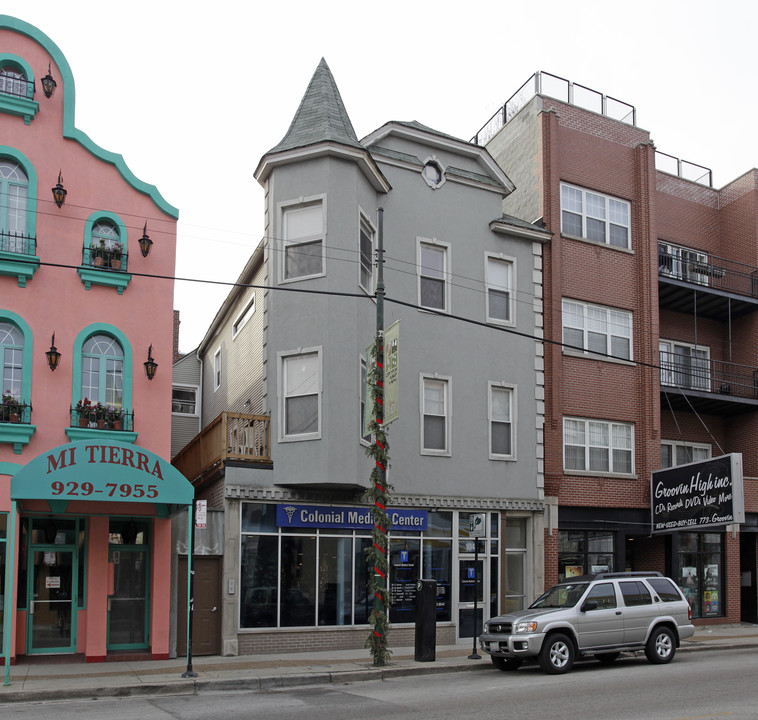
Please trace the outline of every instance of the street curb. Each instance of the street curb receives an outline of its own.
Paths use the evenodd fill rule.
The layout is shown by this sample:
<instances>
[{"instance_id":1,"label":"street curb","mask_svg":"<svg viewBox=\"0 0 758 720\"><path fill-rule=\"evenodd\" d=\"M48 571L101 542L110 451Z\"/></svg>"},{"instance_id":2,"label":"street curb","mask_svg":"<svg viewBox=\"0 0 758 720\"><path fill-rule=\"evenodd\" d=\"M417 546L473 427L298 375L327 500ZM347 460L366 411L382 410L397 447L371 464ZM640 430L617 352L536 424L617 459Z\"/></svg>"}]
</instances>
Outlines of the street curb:
<instances>
[{"instance_id":1,"label":"street curb","mask_svg":"<svg viewBox=\"0 0 758 720\"><path fill-rule=\"evenodd\" d=\"M394 679L399 677L454 673L476 670L494 670L489 662L438 664L431 662L412 666L388 666L376 668L338 670L321 672L268 675L252 675L248 677L187 679L183 681L173 680L167 682L137 683L126 685L79 688L74 687L61 690L5 690L0 687L0 704L43 702L82 699L193 695L203 691L217 691L222 690L261 693L290 688ZM695 652L758 648L758 642L724 642L689 643L678 648L678 652Z\"/></svg>"}]
</instances>

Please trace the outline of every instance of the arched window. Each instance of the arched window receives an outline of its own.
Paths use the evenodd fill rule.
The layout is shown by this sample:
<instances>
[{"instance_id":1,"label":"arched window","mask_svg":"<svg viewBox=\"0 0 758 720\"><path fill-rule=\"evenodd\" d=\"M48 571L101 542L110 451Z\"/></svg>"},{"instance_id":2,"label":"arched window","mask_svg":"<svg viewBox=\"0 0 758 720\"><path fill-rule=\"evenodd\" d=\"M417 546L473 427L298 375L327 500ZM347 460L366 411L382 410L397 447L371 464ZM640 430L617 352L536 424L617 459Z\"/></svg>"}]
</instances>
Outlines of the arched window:
<instances>
[{"instance_id":1,"label":"arched window","mask_svg":"<svg viewBox=\"0 0 758 720\"><path fill-rule=\"evenodd\" d=\"M124 223L116 214L105 211L99 211L92 214L85 223L85 227L82 266L77 270L88 291L93 284L115 287L120 295L130 282L131 277L128 273L127 229Z\"/></svg>"},{"instance_id":2,"label":"arched window","mask_svg":"<svg viewBox=\"0 0 758 720\"><path fill-rule=\"evenodd\" d=\"M124 351L116 339L108 335L102 334L95 334L88 338L82 346L81 383L81 397L89 400L93 405L99 403L103 405L119 408L123 406L123 397Z\"/></svg>"},{"instance_id":3,"label":"arched window","mask_svg":"<svg viewBox=\"0 0 758 720\"><path fill-rule=\"evenodd\" d=\"M90 237L91 262L93 266L117 269L121 269L123 248L118 227L110 221L103 220L94 222Z\"/></svg>"},{"instance_id":4,"label":"arched window","mask_svg":"<svg viewBox=\"0 0 758 720\"><path fill-rule=\"evenodd\" d=\"M106 221L99 221L94 224L92 232L92 241L105 245L109 250L121 245L120 240L119 232L113 223Z\"/></svg>"},{"instance_id":5,"label":"arched window","mask_svg":"<svg viewBox=\"0 0 758 720\"><path fill-rule=\"evenodd\" d=\"M4 397L12 397L21 402L23 386L23 368L24 338L20 330L12 323L5 321L0 321L0 360L2 364L2 392Z\"/></svg>"},{"instance_id":6,"label":"arched window","mask_svg":"<svg viewBox=\"0 0 758 720\"><path fill-rule=\"evenodd\" d=\"M2 402L0 404L0 442L12 445L15 453L22 453L23 446L28 444L36 429L31 423L31 369L31 358L33 351L33 336L27 323L20 316L10 311L0 309L0 362Z\"/></svg>"},{"instance_id":7,"label":"arched window","mask_svg":"<svg viewBox=\"0 0 758 720\"><path fill-rule=\"evenodd\" d=\"M35 87L34 82L34 73L28 62L21 57L10 53L0 52L0 111L22 117L28 126L39 110L39 103L34 100Z\"/></svg>"},{"instance_id":8,"label":"arched window","mask_svg":"<svg viewBox=\"0 0 758 720\"><path fill-rule=\"evenodd\" d=\"M12 252L20 252L15 247L27 232L27 212L29 181L27 175L19 164L7 158L0 158L0 233L3 237L0 249Z\"/></svg>"}]
</instances>

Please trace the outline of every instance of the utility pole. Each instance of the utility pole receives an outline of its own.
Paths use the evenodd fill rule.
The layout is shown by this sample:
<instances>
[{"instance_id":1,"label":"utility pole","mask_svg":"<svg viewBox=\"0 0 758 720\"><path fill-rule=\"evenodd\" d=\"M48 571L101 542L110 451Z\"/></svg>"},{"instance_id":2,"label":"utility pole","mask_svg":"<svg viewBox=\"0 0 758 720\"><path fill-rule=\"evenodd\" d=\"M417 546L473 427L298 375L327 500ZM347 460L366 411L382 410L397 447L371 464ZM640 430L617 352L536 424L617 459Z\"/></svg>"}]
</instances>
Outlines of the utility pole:
<instances>
[{"instance_id":1,"label":"utility pole","mask_svg":"<svg viewBox=\"0 0 758 720\"><path fill-rule=\"evenodd\" d=\"M390 657L387 640L389 629L389 612L390 600L388 584L389 571L388 552L388 538L389 520L386 510L389 498L389 489L386 482L386 472L389 447L384 428L384 329L383 228L383 208L378 208L376 312L376 336L373 345L368 370L373 399L373 416L369 425L373 438L368 454L374 459L375 464L371 474L371 487L367 494L374 504L373 513L372 545L368 551L369 566L373 565L371 582L374 599L374 607L369 619L371 633L367 644L373 657L373 665L384 666Z\"/></svg>"}]
</instances>

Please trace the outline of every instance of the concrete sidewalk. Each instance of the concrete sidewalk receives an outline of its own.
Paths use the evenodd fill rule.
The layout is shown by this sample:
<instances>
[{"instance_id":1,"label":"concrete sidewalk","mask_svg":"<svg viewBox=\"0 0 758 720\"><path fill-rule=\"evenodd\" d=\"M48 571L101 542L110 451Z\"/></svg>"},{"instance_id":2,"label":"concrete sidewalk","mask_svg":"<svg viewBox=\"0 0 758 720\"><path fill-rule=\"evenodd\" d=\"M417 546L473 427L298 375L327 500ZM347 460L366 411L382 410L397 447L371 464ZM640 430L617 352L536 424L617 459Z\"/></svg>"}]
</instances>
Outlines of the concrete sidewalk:
<instances>
[{"instance_id":1,"label":"concrete sidewalk","mask_svg":"<svg viewBox=\"0 0 758 720\"><path fill-rule=\"evenodd\" d=\"M186 658L164 661L126 661L94 664L54 661L47 663L36 660L32 663L21 662L10 669L10 685L0 685L0 703L42 701L81 698L190 694L210 690L241 690L256 692L314 684L345 683L413 675L493 669L486 653L480 660L467 659L473 648L470 644L438 647L434 662L415 662L413 648L394 648L390 664L382 668L375 668L367 650L326 651L231 657L214 656L194 658L193 669L197 677L181 677L187 669ZM758 626L747 623L698 627L693 638L683 641L679 652L727 649L738 647L758 647Z\"/></svg>"}]
</instances>

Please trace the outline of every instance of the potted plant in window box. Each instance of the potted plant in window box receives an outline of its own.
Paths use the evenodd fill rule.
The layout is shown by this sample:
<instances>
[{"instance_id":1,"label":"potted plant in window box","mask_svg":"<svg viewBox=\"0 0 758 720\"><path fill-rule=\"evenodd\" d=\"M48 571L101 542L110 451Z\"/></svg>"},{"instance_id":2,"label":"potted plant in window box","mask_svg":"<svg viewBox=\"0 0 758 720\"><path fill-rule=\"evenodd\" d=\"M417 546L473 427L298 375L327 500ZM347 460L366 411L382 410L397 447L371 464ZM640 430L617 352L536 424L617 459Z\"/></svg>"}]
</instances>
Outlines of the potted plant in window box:
<instances>
[{"instance_id":1,"label":"potted plant in window box","mask_svg":"<svg viewBox=\"0 0 758 720\"><path fill-rule=\"evenodd\" d=\"M105 244L103 239L98 243L93 242L90 247L91 253L91 265L100 267L104 265L105 261Z\"/></svg>"},{"instance_id":2,"label":"potted plant in window box","mask_svg":"<svg viewBox=\"0 0 758 720\"><path fill-rule=\"evenodd\" d=\"M110 267L117 270L121 269L122 265L122 247L120 243L115 243L110 250Z\"/></svg>"},{"instance_id":3,"label":"potted plant in window box","mask_svg":"<svg viewBox=\"0 0 758 720\"><path fill-rule=\"evenodd\" d=\"M94 412L96 423L98 428L101 429L105 428L107 424L108 414L108 408L100 403L98 402L94 407Z\"/></svg>"},{"instance_id":4,"label":"potted plant in window box","mask_svg":"<svg viewBox=\"0 0 758 720\"><path fill-rule=\"evenodd\" d=\"M22 405L18 399L7 390L2 397L2 415L0 419L5 422L18 423L20 420Z\"/></svg>"},{"instance_id":5,"label":"potted plant in window box","mask_svg":"<svg viewBox=\"0 0 758 720\"><path fill-rule=\"evenodd\" d=\"M84 398L83 400L79 400L74 409L78 416L78 421L79 427L88 427L94 409L88 398Z\"/></svg>"},{"instance_id":6,"label":"potted plant in window box","mask_svg":"<svg viewBox=\"0 0 758 720\"><path fill-rule=\"evenodd\" d=\"M113 406L108 406L108 426L115 430L122 430L122 422L123 412L122 408Z\"/></svg>"}]
</instances>

